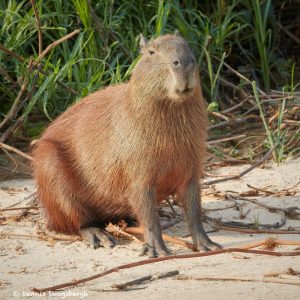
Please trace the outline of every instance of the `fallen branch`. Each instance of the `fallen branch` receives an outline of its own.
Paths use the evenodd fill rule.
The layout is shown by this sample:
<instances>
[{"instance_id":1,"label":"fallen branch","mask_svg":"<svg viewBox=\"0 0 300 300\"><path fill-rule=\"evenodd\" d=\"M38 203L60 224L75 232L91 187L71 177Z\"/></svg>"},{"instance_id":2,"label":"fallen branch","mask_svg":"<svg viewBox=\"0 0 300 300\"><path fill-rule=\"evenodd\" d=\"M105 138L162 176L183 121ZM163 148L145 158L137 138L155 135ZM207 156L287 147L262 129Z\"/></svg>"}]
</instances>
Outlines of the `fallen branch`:
<instances>
[{"instance_id":1,"label":"fallen branch","mask_svg":"<svg viewBox=\"0 0 300 300\"><path fill-rule=\"evenodd\" d=\"M58 290L69 287L73 287L83 283L103 277L109 274L117 272L124 269L127 269L149 264L170 260L179 259L186 259L191 258L204 257L221 254L228 253L236 252L241 253L247 253L265 255L281 257L284 256L296 256L300 255L300 251L288 252L275 252L259 250L240 249L236 248L229 249L224 249L212 251L201 253L195 253L178 255L174 255L162 257L148 259L136 262L126 264L118 266L97 274L77 280L74 280L69 282L48 287L44 288L32 288L32 291L36 292L41 293L49 291Z\"/></svg>"},{"instance_id":2,"label":"fallen branch","mask_svg":"<svg viewBox=\"0 0 300 300\"><path fill-rule=\"evenodd\" d=\"M287 284L296 285L300 285L300 280L281 279L279 278L271 278L267 277L259 278L257 276L253 277L249 277L231 276L196 276L181 275L174 278L177 280L189 280L210 281L235 281L242 282L240 281L247 282L257 282L272 283Z\"/></svg>"},{"instance_id":3,"label":"fallen branch","mask_svg":"<svg viewBox=\"0 0 300 300\"><path fill-rule=\"evenodd\" d=\"M274 149L273 146L265 155L264 157L253 165L237 175L225 178L219 179L214 180L202 183L205 185L210 185L214 184L231 180L235 180L240 178L250 172L254 169L262 164L270 157L271 157Z\"/></svg>"},{"instance_id":4,"label":"fallen branch","mask_svg":"<svg viewBox=\"0 0 300 300\"><path fill-rule=\"evenodd\" d=\"M166 278L167 277L171 277L179 274L179 272L177 269L176 271L172 271L161 273L154 275L145 276L122 284L114 284L113 283L112 288L121 289L123 290L130 286L141 284L145 282L146 281L152 281L158 279Z\"/></svg>"},{"instance_id":5,"label":"fallen branch","mask_svg":"<svg viewBox=\"0 0 300 300\"><path fill-rule=\"evenodd\" d=\"M294 217L300 215L300 211L298 212L296 212L296 210L300 210L297 206L292 207L284 208L273 206L263 203L259 202L255 199L251 199L236 195L227 192L225 196L227 199L232 200L239 200L249 202L264 208L271 211L276 211L283 212L285 216L290 217Z\"/></svg>"},{"instance_id":6,"label":"fallen branch","mask_svg":"<svg viewBox=\"0 0 300 300\"><path fill-rule=\"evenodd\" d=\"M233 221L224 222L219 219L212 218L208 216L204 216L204 220L212 223L215 224L216 227L221 226L226 226L232 228L240 228L259 229L257 230L262 229L260 230L276 228L277 229L285 225L286 223L286 218L281 219L281 222L277 222L273 224L264 224L248 223ZM256 228L259 227L261 228Z\"/></svg>"}]
</instances>

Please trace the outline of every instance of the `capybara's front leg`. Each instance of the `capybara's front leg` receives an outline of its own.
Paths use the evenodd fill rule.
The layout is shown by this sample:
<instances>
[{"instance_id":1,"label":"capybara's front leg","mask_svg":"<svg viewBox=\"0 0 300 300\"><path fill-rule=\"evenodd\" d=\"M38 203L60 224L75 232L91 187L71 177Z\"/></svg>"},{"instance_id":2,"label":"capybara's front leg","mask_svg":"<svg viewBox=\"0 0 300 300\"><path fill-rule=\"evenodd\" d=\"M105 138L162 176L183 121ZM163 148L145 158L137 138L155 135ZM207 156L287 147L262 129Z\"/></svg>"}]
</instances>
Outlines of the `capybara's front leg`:
<instances>
[{"instance_id":1,"label":"capybara's front leg","mask_svg":"<svg viewBox=\"0 0 300 300\"><path fill-rule=\"evenodd\" d=\"M199 184L197 179L192 179L189 183L185 192L183 196L183 205L185 212L188 225L195 247L200 251L203 251L219 249L222 247L219 244L212 242L206 233L203 227L202 221L202 217L200 197L200 189Z\"/></svg>"},{"instance_id":2,"label":"capybara's front leg","mask_svg":"<svg viewBox=\"0 0 300 300\"><path fill-rule=\"evenodd\" d=\"M157 205L155 199L155 194L154 189L150 188L145 188L143 192L138 192L134 200L135 202L135 208L137 215L139 221L144 230L144 241L145 243L141 252L141 255L147 255L150 257L154 257L168 255L170 252L166 247L163 240L160 226L159 217L157 211Z\"/></svg>"}]
</instances>

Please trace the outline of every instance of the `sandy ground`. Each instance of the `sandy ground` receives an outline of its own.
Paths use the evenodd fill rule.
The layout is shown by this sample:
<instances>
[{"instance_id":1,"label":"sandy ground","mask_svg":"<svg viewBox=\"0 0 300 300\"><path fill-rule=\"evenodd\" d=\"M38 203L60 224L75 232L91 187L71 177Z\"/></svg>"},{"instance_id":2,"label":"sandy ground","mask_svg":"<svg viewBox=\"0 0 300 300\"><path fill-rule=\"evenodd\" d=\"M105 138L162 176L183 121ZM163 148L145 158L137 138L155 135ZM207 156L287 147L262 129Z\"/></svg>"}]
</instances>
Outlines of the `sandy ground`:
<instances>
[{"instance_id":1,"label":"sandy ground","mask_svg":"<svg viewBox=\"0 0 300 300\"><path fill-rule=\"evenodd\" d=\"M129 299L181 299L300 299L300 286L274 283L215 281L179 280L175 277L160 279L138 285L127 291L114 291L111 285L122 283L145 276L169 271L178 270L181 275L199 276L201 275L263 278L263 274L274 272L283 272L290 268L300 271L300 256L288 257L276 257L248 254L238 255L229 253L207 257L167 261L119 271L102 278L63 291L32 296L37 299L120 299L124 300ZM119 265L144 259L139 256L141 245L134 241L120 240L118 245L112 249L91 249L83 242L58 242L46 241L2 235L0 239L0 299L15 299L32 297L31 287L41 288L89 276ZM278 167L269 163L264 169L257 168L239 180L224 182L203 190L203 207L207 209L231 206L233 201L224 200L223 193L228 190L240 193L252 190L246 184L276 192L291 187L300 181L300 159L288 161ZM220 218L224 221L257 222L255 224L271 224L282 221L282 214L269 211L261 207L245 202L243 206L243 212L250 210L245 219L240 219L240 212L234 208L207 212L209 217ZM4 208L21 201L17 206L23 206L28 202L25 198L33 192L35 188L33 179L0 181L0 208ZM212 239L226 247L230 247L261 240L270 237L300 241L299 235L244 234L225 231L209 232ZM37 235L37 224L43 220L39 214L32 214L18 222L2 218L18 214L18 211L0 212L0 233ZM298 191L296 195L279 197L270 195L266 198L259 194L257 198L261 202L280 207L300 206L300 184L293 191ZM210 176L206 180L237 174L248 166L225 167L210 172ZM180 239L188 233L185 221L183 221L165 232ZM191 253L191 251L181 247L167 244L175 254ZM292 226L300 230L300 221L288 219L282 229ZM296 246L280 246L277 251L294 251ZM212 230L209 225L205 224L207 231ZM292 278L300 280L299 275ZM237 201L240 205L244 201Z\"/></svg>"}]
</instances>

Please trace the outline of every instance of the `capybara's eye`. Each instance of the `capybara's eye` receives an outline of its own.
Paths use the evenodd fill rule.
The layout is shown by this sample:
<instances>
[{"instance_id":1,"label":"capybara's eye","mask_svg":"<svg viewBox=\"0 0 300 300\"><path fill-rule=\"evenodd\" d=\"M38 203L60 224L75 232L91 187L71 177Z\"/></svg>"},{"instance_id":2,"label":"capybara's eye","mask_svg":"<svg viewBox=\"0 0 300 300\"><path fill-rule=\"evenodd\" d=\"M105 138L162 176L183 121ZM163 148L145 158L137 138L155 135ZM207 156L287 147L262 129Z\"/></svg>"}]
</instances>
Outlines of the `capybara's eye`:
<instances>
[{"instance_id":1,"label":"capybara's eye","mask_svg":"<svg viewBox=\"0 0 300 300\"><path fill-rule=\"evenodd\" d=\"M151 55L155 54L155 51L151 50L149 50L149 54Z\"/></svg>"}]
</instances>

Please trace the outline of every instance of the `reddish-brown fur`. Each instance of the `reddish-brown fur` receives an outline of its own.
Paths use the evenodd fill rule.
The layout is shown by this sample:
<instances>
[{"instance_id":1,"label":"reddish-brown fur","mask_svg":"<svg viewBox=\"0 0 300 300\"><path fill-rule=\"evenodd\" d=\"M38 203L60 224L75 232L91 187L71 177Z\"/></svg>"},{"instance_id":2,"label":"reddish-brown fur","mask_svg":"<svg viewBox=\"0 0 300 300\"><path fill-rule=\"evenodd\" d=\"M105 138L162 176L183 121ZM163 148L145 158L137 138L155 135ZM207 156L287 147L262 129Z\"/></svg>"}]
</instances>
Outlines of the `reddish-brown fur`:
<instances>
[{"instance_id":1,"label":"reddish-brown fur","mask_svg":"<svg viewBox=\"0 0 300 300\"><path fill-rule=\"evenodd\" d=\"M180 85L187 73L172 73L168 56L179 56L184 58L191 53L186 43L181 37L166 35L151 42L143 47L141 60L134 69L131 80L127 83L107 87L86 97L66 111L49 126L38 142L33 152L34 160L33 169L37 184L39 198L46 210L49 228L60 232L77 234L82 227L88 226L94 222L106 222L128 217L136 218L146 227L148 222L145 210L151 210L150 214L154 215L155 204L146 205L143 197L145 189L151 188L158 204L170 194L177 194L179 200L183 201L190 180L198 181L201 176L205 149L207 118L197 68L193 67L189 74L195 83L191 92L178 96L174 91L173 85ZM152 48L157 52L155 57L149 52Z\"/></svg>"}]
</instances>

